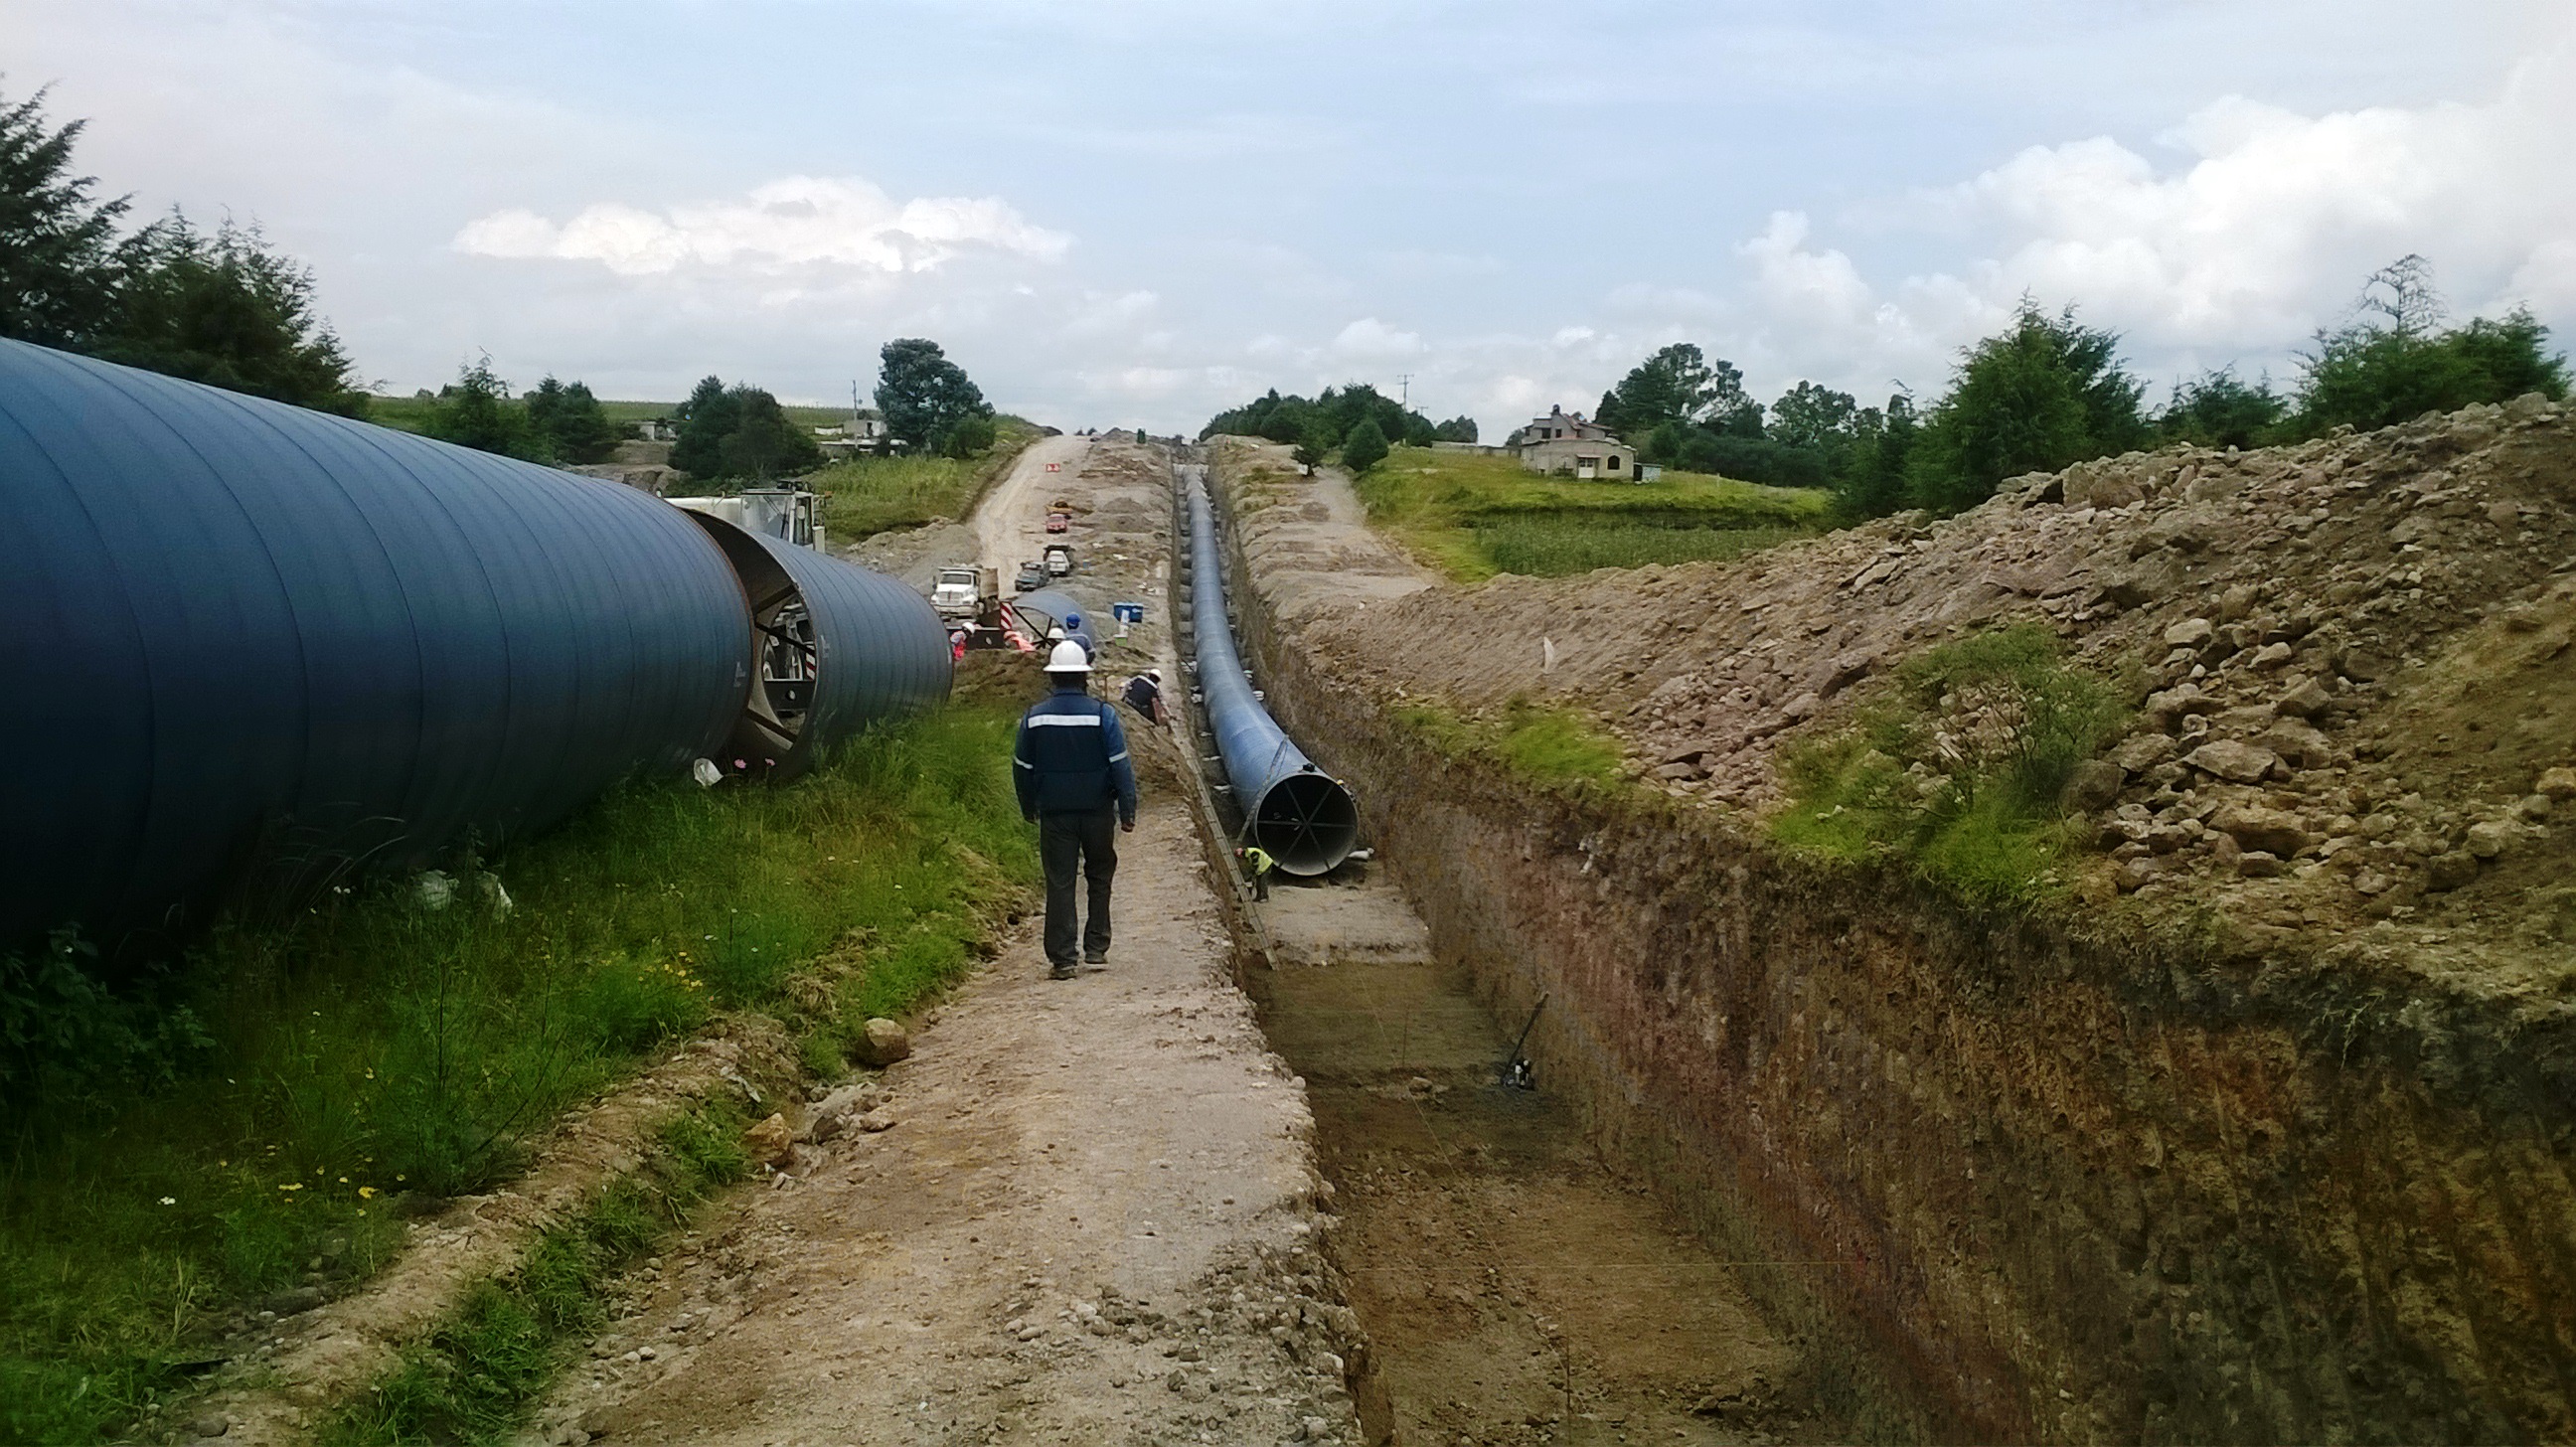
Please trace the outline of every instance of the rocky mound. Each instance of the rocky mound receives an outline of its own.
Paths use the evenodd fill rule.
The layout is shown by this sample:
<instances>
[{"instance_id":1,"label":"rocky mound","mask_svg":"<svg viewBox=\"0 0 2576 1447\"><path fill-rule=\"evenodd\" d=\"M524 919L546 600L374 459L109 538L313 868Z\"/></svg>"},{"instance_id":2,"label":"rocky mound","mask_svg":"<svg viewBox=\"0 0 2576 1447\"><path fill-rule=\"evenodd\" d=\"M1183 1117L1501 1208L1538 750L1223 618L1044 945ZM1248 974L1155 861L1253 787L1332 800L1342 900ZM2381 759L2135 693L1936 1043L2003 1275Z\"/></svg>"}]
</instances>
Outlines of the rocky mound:
<instances>
[{"instance_id":1,"label":"rocky mound","mask_svg":"<svg viewBox=\"0 0 2576 1447\"><path fill-rule=\"evenodd\" d=\"M2255 453L2175 447L2012 480L1992 501L1951 520L1894 519L1733 562L1438 589L1318 623L1319 650L1382 691L1426 693L1481 706L1523 693L1575 702L1621 736L1659 786L1708 805L1759 812L1778 803L1783 748L1839 729L1892 666L1947 639L2021 619L2042 619L2065 640L2070 658L2128 686L2132 724L2069 791L2103 848L2087 890L2221 899L2239 926L2286 933L2380 919L2378 937L2432 959L2453 943L2533 946L2480 954L2547 987L2575 981L2564 946L2576 931L2576 526L2576 413L2538 397Z\"/></svg>"}]
</instances>

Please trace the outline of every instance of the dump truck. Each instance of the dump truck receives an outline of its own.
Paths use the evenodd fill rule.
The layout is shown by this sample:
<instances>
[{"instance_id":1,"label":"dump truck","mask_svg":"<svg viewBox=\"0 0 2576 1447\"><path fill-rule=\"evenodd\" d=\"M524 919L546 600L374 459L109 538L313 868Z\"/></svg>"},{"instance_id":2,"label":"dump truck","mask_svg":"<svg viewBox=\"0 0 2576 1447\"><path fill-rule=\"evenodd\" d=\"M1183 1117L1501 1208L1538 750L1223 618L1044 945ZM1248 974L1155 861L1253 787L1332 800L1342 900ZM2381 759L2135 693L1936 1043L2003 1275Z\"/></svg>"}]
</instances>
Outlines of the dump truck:
<instances>
[{"instance_id":1,"label":"dump truck","mask_svg":"<svg viewBox=\"0 0 2576 1447\"><path fill-rule=\"evenodd\" d=\"M975 619L999 595L998 578L992 569L960 565L939 568L936 572L930 597L935 611L945 620Z\"/></svg>"},{"instance_id":2,"label":"dump truck","mask_svg":"<svg viewBox=\"0 0 2576 1447\"><path fill-rule=\"evenodd\" d=\"M1074 552L1068 544L1048 544L1043 551L1041 559L1045 575L1050 578L1060 578L1070 575L1074 570Z\"/></svg>"}]
</instances>

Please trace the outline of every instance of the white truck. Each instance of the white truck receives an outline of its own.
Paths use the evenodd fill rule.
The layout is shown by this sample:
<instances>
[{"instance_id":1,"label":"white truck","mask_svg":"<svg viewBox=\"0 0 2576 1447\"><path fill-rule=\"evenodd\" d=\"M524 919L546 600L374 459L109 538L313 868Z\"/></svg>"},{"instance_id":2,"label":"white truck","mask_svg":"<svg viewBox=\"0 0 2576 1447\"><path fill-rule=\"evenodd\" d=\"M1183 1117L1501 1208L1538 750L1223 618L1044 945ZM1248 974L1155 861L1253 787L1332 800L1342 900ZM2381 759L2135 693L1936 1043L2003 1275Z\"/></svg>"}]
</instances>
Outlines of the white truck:
<instances>
[{"instance_id":1,"label":"white truck","mask_svg":"<svg viewBox=\"0 0 2576 1447\"><path fill-rule=\"evenodd\" d=\"M987 606L998 599L998 580L991 570L970 566L941 567L936 571L930 597L935 611L943 618L953 620L972 620L980 617Z\"/></svg>"}]
</instances>

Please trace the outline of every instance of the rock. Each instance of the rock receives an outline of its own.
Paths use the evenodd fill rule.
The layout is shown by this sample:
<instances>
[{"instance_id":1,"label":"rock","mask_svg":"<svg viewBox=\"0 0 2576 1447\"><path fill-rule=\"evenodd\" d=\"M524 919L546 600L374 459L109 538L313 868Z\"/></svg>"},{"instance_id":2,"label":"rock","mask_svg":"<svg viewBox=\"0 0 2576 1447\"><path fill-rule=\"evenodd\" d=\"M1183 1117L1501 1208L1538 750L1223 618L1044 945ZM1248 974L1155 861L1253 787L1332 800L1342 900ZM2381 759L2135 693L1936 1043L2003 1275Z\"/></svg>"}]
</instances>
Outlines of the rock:
<instances>
[{"instance_id":1,"label":"rock","mask_svg":"<svg viewBox=\"0 0 2576 1447\"><path fill-rule=\"evenodd\" d=\"M2072 812L2092 812L2106 807L2115 802L2126 777L2122 766L2108 759L2094 759L2080 762L2072 772L2063 794L2064 805Z\"/></svg>"},{"instance_id":2,"label":"rock","mask_svg":"<svg viewBox=\"0 0 2576 1447\"><path fill-rule=\"evenodd\" d=\"M2514 808L2517 816L2531 823L2544 822L2552 812L2552 801L2547 794L2534 793L2518 801Z\"/></svg>"},{"instance_id":3,"label":"rock","mask_svg":"<svg viewBox=\"0 0 2576 1447\"><path fill-rule=\"evenodd\" d=\"M2274 702L2275 712L2285 716L2303 718L2313 718L2326 710L2333 702L2333 696L2313 679L2303 679Z\"/></svg>"},{"instance_id":4,"label":"rock","mask_svg":"<svg viewBox=\"0 0 2576 1447\"><path fill-rule=\"evenodd\" d=\"M2173 757L2177 749L2174 739L2164 734L2148 732L2134 735L2113 749L2108 756L2108 761L2128 773L2140 773Z\"/></svg>"},{"instance_id":5,"label":"rock","mask_svg":"<svg viewBox=\"0 0 2576 1447\"><path fill-rule=\"evenodd\" d=\"M261 1299L259 1305L262 1310L273 1312L282 1318L317 1309L325 1303L325 1293L317 1286L304 1286L274 1293Z\"/></svg>"},{"instance_id":6,"label":"rock","mask_svg":"<svg viewBox=\"0 0 2576 1447\"><path fill-rule=\"evenodd\" d=\"M851 1042L850 1053L853 1059L870 1068L881 1068L909 1057L913 1053L908 1033L898 1022L880 1017L867 1020L860 1035Z\"/></svg>"},{"instance_id":7,"label":"rock","mask_svg":"<svg viewBox=\"0 0 2576 1447\"><path fill-rule=\"evenodd\" d=\"M2363 648L2347 649L2337 663L2338 672L2344 677L2356 683L2367 683L2382 677L2388 670L2388 663L2379 655Z\"/></svg>"},{"instance_id":8,"label":"rock","mask_svg":"<svg viewBox=\"0 0 2576 1447\"><path fill-rule=\"evenodd\" d=\"M861 1114L877 1105L881 1093L874 1085L846 1085L831 1092L816 1104L809 1116L805 1138L818 1143L827 1142L846 1132Z\"/></svg>"},{"instance_id":9,"label":"rock","mask_svg":"<svg viewBox=\"0 0 2576 1447\"><path fill-rule=\"evenodd\" d=\"M2284 666L2293 659L2295 651L2287 642L2274 642L2260 647L2252 660L2252 665L2258 669L2267 670Z\"/></svg>"},{"instance_id":10,"label":"rock","mask_svg":"<svg viewBox=\"0 0 2576 1447\"><path fill-rule=\"evenodd\" d=\"M2280 759L2271 750L2235 740L2221 740L2200 746L2182 761L2188 765L2229 781L2239 783L2258 783L2280 764Z\"/></svg>"},{"instance_id":11,"label":"rock","mask_svg":"<svg viewBox=\"0 0 2576 1447\"><path fill-rule=\"evenodd\" d=\"M2214 625L2209 619L2196 617L2172 625L2164 631L2163 638L2169 648L2198 648L2207 643L2214 634Z\"/></svg>"},{"instance_id":12,"label":"rock","mask_svg":"<svg viewBox=\"0 0 2576 1447\"><path fill-rule=\"evenodd\" d=\"M855 1123L861 1131L869 1133L880 1133L895 1127L897 1120L889 1108L879 1107L859 1116Z\"/></svg>"},{"instance_id":13,"label":"rock","mask_svg":"<svg viewBox=\"0 0 2576 1447\"><path fill-rule=\"evenodd\" d=\"M2576 768L2560 767L2543 772L2535 785L2535 792L2561 804L2576 800Z\"/></svg>"},{"instance_id":14,"label":"rock","mask_svg":"<svg viewBox=\"0 0 2576 1447\"><path fill-rule=\"evenodd\" d=\"M199 1439L222 1437L227 1433L232 1423L229 1417L220 1413L207 1413L197 1417L188 1424L188 1431Z\"/></svg>"},{"instance_id":15,"label":"rock","mask_svg":"<svg viewBox=\"0 0 2576 1447\"><path fill-rule=\"evenodd\" d=\"M2454 850L2433 856L2427 863L2426 888L2438 892L2454 890L2471 882L2476 876L2478 867L2476 857L2464 850Z\"/></svg>"},{"instance_id":16,"label":"rock","mask_svg":"<svg viewBox=\"0 0 2576 1447\"><path fill-rule=\"evenodd\" d=\"M2217 710L2218 701L2206 695L2196 684L2185 683L2151 694L2146 701L2143 710L2150 725L2159 731L2169 733L2183 717L2198 714L2206 714Z\"/></svg>"},{"instance_id":17,"label":"rock","mask_svg":"<svg viewBox=\"0 0 2576 1447\"><path fill-rule=\"evenodd\" d=\"M2114 872L2115 886L2123 893L2132 892L2156 878L2163 870L2162 860L2149 856L2124 861Z\"/></svg>"},{"instance_id":18,"label":"rock","mask_svg":"<svg viewBox=\"0 0 2576 1447\"><path fill-rule=\"evenodd\" d=\"M794 1152L794 1135L782 1113L775 1113L745 1129L742 1137L745 1148L755 1162L776 1167L792 1163Z\"/></svg>"},{"instance_id":19,"label":"rock","mask_svg":"<svg viewBox=\"0 0 2576 1447\"><path fill-rule=\"evenodd\" d=\"M2392 888L2395 881L2374 869L2364 868L2352 879L2352 886L2357 892L2366 896L2376 896Z\"/></svg>"},{"instance_id":20,"label":"rock","mask_svg":"<svg viewBox=\"0 0 2576 1447\"><path fill-rule=\"evenodd\" d=\"M2332 745L2325 735L2306 723L2293 720L2281 720L2263 733L2258 741L2261 746L2271 749L2297 768L2313 768L2325 766L2332 754Z\"/></svg>"},{"instance_id":21,"label":"rock","mask_svg":"<svg viewBox=\"0 0 2576 1447\"><path fill-rule=\"evenodd\" d=\"M1684 780L1697 777L1702 771L1699 765L1695 760L1687 762L1672 762L1657 766L1654 772L1657 777L1669 780Z\"/></svg>"},{"instance_id":22,"label":"rock","mask_svg":"<svg viewBox=\"0 0 2576 1447\"><path fill-rule=\"evenodd\" d=\"M2519 831L2513 824L2500 821L2490 821L2473 825L2467 830L2466 851L2480 860L2493 860L2501 857L2521 841Z\"/></svg>"},{"instance_id":23,"label":"rock","mask_svg":"<svg viewBox=\"0 0 2576 1447\"><path fill-rule=\"evenodd\" d=\"M2286 872L2286 866L2280 858L2267 851L2245 851L2240 854L2236 863L2236 872L2240 878L2252 879L2277 877Z\"/></svg>"},{"instance_id":24,"label":"rock","mask_svg":"<svg viewBox=\"0 0 2576 1447\"><path fill-rule=\"evenodd\" d=\"M2255 805L2230 805L2220 809L2211 821L2212 827L2233 839L2238 846L2249 854L2260 853L2279 859L2292 858L2315 841L2296 817L2286 812Z\"/></svg>"}]
</instances>

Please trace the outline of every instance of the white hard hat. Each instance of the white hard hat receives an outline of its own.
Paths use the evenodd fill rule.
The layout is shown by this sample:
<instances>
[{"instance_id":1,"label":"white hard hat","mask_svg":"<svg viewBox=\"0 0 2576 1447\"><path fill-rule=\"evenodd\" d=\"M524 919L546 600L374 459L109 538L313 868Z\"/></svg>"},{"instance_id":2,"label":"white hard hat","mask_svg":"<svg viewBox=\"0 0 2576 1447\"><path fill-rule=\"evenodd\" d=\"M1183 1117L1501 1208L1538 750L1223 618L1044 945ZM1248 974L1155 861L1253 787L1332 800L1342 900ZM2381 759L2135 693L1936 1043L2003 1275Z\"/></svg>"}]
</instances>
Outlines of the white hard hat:
<instances>
[{"instance_id":1,"label":"white hard hat","mask_svg":"<svg viewBox=\"0 0 2576 1447\"><path fill-rule=\"evenodd\" d=\"M1065 630L1060 626L1051 626L1047 637L1051 640L1064 640L1067 636Z\"/></svg>"},{"instance_id":2,"label":"white hard hat","mask_svg":"<svg viewBox=\"0 0 2576 1447\"><path fill-rule=\"evenodd\" d=\"M1090 669L1090 658L1079 643L1068 640L1057 644L1051 652L1044 671L1051 673L1087 673Z\"/></svg>"}]
</instances>

